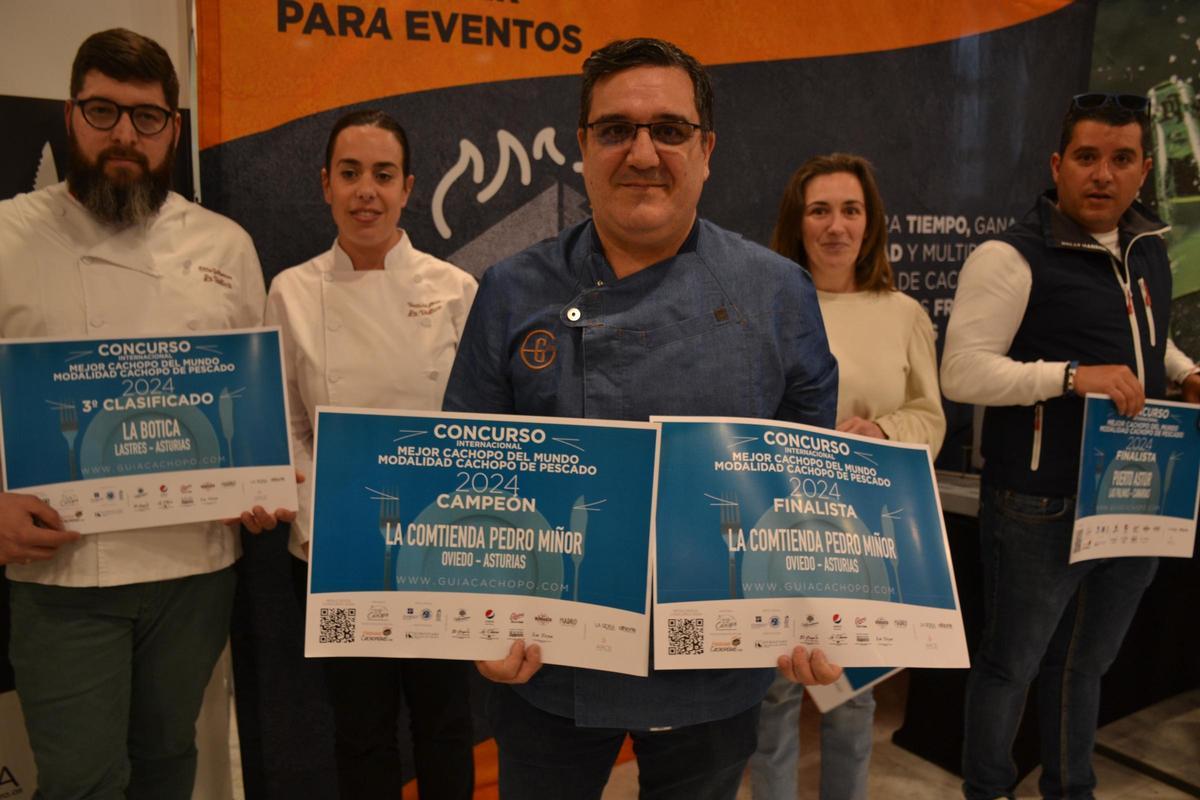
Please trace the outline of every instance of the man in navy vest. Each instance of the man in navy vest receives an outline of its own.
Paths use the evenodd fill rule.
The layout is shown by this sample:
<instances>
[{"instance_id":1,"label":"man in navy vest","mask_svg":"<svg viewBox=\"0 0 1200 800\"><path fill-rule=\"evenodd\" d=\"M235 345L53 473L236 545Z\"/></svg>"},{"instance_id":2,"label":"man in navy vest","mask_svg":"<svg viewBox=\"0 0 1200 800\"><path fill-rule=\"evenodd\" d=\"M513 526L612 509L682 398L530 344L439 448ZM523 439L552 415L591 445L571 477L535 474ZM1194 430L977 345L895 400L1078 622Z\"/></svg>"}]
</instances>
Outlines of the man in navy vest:
<instances>
[{"instance_id":1,"label":"man in navy vest","mask_svg":"<svg viewBox=\"0 0 1200 800\"><path fill-rule=\"evenodd\" d=\"M1041 793L1048 798L1091 798L1096 782L1091 762L1102 677L1116 656L1141 596L1157 569L1155 558L1111 558L1068 564L1078 475L1084 394L1106 393L1123 415L1136 415L1148 398L1163 398L1171 381L1181 384L1187 401L1200 401L1200 379L1194 364L1167 340L1172 278L1162 235L1169 229L1135 199L1149 171L1147 99L1136 95L1085 94L1074 97L1064 120L1059 147L1049 162L1056 189L1046 192L1022 222L977 249L963 267L947 334L941 375L944 394L951 400L985 405L980 521L986 612L985 628L968 683L963 765L966 798L1011 797L1018 776L1010 754L1030 683L1040 670L1038 709L1042 754Z\"/></svg>"}]
</instances>

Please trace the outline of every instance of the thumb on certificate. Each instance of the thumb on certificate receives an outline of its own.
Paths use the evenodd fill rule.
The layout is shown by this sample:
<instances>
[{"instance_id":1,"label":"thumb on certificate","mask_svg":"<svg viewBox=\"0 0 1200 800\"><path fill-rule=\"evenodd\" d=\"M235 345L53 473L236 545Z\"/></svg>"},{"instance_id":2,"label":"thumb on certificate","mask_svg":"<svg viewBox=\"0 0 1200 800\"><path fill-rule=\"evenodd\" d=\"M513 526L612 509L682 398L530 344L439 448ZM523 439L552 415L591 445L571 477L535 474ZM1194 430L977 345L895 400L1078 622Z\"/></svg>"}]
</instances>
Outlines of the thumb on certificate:
<instances>
[{"instance_id":1,"label":"thumb on certificate","mask_svg":"<svg viewBox=\"0 0 1200 800\"><path fill-rule=\"evenodd\" d=\"M541 668L541 658L540 647L536 644L526 646L523 640L517 640L512 645L506 658L501 660L483 661L476 661L476 666L481 675L494 682L512 684L524 684Z\"/></svg>"},{"instance_id":2,"label":"thumb on certificate","mask_svg":"<svg viewBox=\"0 0 1200 800\"><path fill-rule=\"evenodd\" d=\"M796 646L790 655L781 655L777 662L779 671L788 681L805 685L824 685L832 683L840 677L843 671L841 667L830 663L824 653L818 649L813 651L811 656L803 646Z\"/></svg>"}]
</instances>

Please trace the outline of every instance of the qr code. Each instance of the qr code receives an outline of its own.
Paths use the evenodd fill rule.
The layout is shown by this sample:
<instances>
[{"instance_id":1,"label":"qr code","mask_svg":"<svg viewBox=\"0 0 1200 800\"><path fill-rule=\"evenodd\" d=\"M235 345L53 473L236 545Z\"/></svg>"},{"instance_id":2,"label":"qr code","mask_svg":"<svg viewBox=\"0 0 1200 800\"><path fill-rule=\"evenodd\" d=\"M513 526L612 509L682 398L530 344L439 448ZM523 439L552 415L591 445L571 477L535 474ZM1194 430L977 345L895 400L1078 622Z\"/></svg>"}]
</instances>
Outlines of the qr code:
<instances>
[{"instance_id":1,"label":"qr code","mask_svg":"<svg viewBox=\"0 0 1200 800\"><path fill-rule=\"evenodd\" d=\"M668 655L683 655L704 654L704 618L668 618Z\"/></svg>"},{"instance_id":2,"label":"qr code","mask_svg":"<svg viewBox=\"0 0 1200 800\"><path fill-rule=\"evenodd\" d=\"M320 608L320 628L319 643L353 643L355 638L356 608Z\"/></svg>"}]
</instances>

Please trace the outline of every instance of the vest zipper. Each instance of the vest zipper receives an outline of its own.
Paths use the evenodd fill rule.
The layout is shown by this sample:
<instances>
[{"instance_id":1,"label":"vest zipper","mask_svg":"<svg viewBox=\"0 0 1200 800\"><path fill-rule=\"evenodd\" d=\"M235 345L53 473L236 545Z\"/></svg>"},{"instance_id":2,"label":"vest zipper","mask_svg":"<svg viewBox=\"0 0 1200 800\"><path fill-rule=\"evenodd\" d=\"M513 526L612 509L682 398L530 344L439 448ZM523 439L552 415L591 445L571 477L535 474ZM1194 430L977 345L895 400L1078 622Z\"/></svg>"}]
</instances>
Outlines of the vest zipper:
<instances>
[{"instance_id":1,"label":"vest zipper","mask_svg":"<svg viewBox=\"0 0 1200 800\"><path fill-rule=\"evenodd\" d=\"M1131 327L1133 334L1138 370L1138 376L1139 382L1145 385L1144 369L1138 327L1132 308L1129 281L1122 281L1118 271L1118 279L1126 293ZM1129 242L1124 251L1123 265L1127 277L1129 258L1134 244L1141 238L1149 236L1161 236L1170 230L1169 225L1153 231L1148 231L1135 235ZM1149 342L1152 347L1156 346L1156 337L1150 305L1150 296L1143 278L1139 278L1139 282L1143 291L1145 302L1144 306L1149 328ZM1114 262L1114 270L1116 273L1116 266Z\"/></svg>"},{"instance_id":2,"label":"vest zipper","mask_svg":"<svg viewBox=\"0 0 1200 800\"><path fill-rule=\"evenodd\" d=\"M1150 294L1144 278L1139 277L1139 283L1142 293L1145 313L1147 318L1149 343L1152 347L1156 346L1156 335L1152 309L1152 303Z\"/></svg>"},{"instance_id":3,"label":"vest zipper","mask_svg":"<svg viewBox=\"0 0 1200 800\"><path fill-rule=\"evenodd\" d=\"M1145 381L1144 363L1140 335L1140 331L1134 308L1132 292L1127 263L1123 263L1119 270L1117 258L1110 253L1110 262L1117 280L1125 296L1127 316L1131 331L1135 355L1137 379L1144 387Z\"/></svg>"},{"instance_id":4,"label":"vest zipper","mask_svg":"<svg viewBox=\"0 0 1200 800\"><path fill-rule=\"evenodd\" d=\"M1033 437L1030 461L1030 471L1035 471L1039 470L1044 418L1044 403L1038 402L1034 407Z\"/></svg>"}]
</instances>

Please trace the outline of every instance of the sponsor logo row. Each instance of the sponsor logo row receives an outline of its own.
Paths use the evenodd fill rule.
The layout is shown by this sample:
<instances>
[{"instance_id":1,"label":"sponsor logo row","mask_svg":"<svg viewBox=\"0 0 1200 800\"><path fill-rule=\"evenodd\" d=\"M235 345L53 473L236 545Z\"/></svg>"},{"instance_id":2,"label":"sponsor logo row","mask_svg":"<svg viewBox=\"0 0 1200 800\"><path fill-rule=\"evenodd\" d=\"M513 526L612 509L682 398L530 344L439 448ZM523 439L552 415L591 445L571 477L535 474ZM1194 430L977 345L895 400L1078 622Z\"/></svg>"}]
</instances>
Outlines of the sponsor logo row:
<instances>
[{"instance_id":1,"label":"sponsor logo row","mask_svg":"<svg viewBox=\"0 0 1200 800\"><path fill-rule=\"evenodd\" d=\"M778 637L763 638L777 631L781 634L790 634L792 630L792 616L783 614L756 614L748 624L731 613L718 612L712 624L712 633L701 633L708 652L742 652L746 647L763 648L785 647L792 643L809 646L828 645L846 646L850 644L862 646L889 647L897 643L897 637L925 639L927 647L934 646L933 631L944 632L955 629L954 623L925 621L912 624L908 618L878 616L872 619L865 615L846 617L836 612L826 616L810 614L795 618L795 633L789 638ZM696 612L681 609L674 615L679 619Z\"/></svg>"}]
</instances>

